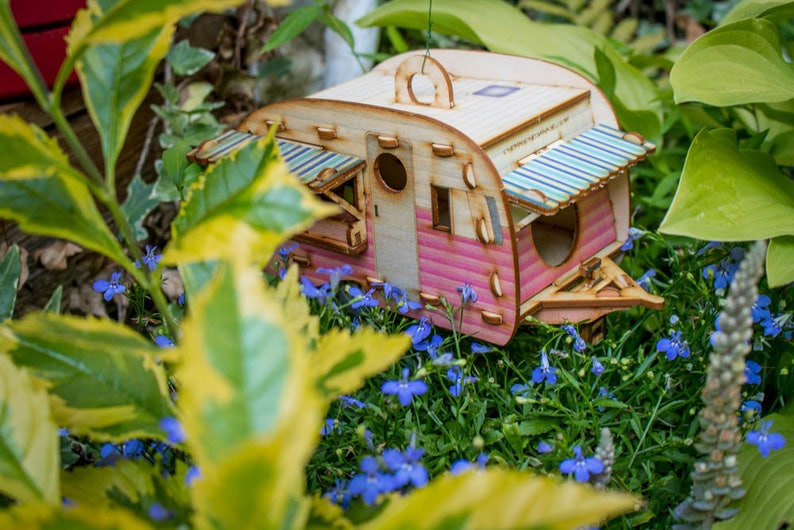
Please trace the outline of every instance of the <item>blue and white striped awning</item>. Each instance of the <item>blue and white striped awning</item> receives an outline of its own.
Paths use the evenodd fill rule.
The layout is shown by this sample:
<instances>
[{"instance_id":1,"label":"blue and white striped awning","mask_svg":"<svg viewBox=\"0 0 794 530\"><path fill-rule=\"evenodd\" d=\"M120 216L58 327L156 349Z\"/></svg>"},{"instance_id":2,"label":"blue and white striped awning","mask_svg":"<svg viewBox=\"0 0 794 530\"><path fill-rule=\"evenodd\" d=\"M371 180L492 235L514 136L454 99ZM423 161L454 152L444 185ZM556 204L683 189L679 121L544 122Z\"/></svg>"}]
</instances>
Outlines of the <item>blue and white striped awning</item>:
<instances>
[{"instance_id":1,"label":"blue and white striped awning","mask_svg":"<svg viewBox=\"0 0 794 530\"><path fill-rule=\"evenodd\" d=\"M364 163L363 159L327 150L321 147L276 138L277 145L289 171L316 192L325 192L328 188L337 186L354 175ZM252 142L262 137L258 135L231 130L218 137L203 144L187 155L192 159L204 165L213 163Z\"/></svg>"},{"instance_id":2,"label":"blue and white striped awning","mask_svg":"<svg viewBox=\"0 0 794 530\"><path fill-rule=\"evenodd\" d=\"M542 152L502 178L509 201L528 210L543 214L552 214L594 189L598 188L655 150L655 146L633 133L628 133L603 125L598 125L567 141L562 142Z\"/></svg>"}]
</instances>

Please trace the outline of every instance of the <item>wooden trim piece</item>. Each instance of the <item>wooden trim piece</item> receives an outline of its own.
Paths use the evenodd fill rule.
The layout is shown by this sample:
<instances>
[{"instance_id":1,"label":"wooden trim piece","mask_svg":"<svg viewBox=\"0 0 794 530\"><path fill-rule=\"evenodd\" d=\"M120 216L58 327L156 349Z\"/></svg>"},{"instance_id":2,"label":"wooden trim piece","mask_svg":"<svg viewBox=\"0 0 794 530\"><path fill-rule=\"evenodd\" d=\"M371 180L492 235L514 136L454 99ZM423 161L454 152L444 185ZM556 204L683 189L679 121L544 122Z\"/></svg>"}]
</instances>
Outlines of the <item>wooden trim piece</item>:
<instances>
[{"instance_id":1,"label":"wooden trim piece","mask_svg":"<svg viewBox=\"0 0 794 530\"><path fill-rule=\"evenodd\" d=\"M435 156L444 157L450 157L454 155L455 151L452 145L445 144L431 143L432 151Z\"/></svg>"},{"instance_id":2,"label":"wooden trim piece","mask_svg":"<svg viewBox=\"0 0 794 530\"><path fill-rule=\"evenodd\" d=\"M381 135L377 135L377 139L379 146L383 149L394 149L399 147L399 140L397 137Z\"/></svg>"},{"instance_id":3,"label":"wooden trim piece","mask_svg":"<svg viewBox=\"0 0 794 530\"><path fill-rule=\"evenodd\" d=\"M503 317L501 314L494 312L485 310L481 310L481 316L483 321L488 324L493 325L503 325Z\"/></svg>"},{"instance_id":4,"label":"wooden trim piece","mask_svg":"<svg viewBox=\"0 0 794 530\"><path fill-rule=\"evenodd\" d=\"M330 127L315 127L319 138L325 140L332 140L337 138L337 133L336 128Z\"/></svg>"},{"instance_id":5,"label":"wooden trim piece","mask_svg":"<svg viewBox=\"0 0 794 530\"><path fill-rule=\"evenodd\" d=\"M495 297L499 298L503 296L503 292L500 278L498 272L495 271L490 273L489 278L489 283L490 289L492 293Z\"/></svg>"},{"instance_id":6,"label":"wooden trim piece","mask_svg":"<svg viewBox=\"0 0 794 530\"><path fill-rule=\"evenodd\" d=\"M396 68L394 76L395 92L395 99L397 103L421 105L447 109L451 109L454 105L454 94L451 78L442 64L431 57L422 55L414 55L408 57ZM412 84L413 78L417 75L426 75L434 87L434 99L432 103L424 103L418 100L413 91Z\"/></svg>"},{"instance_id":7,"label":"wooden trim piece","mask_svg":"<svg viewBox=\"0 0 794 530\"><path fill-rule=\"evenodd\" d=\"M462 177L464 182L468 188L473 189L477 188L477 183L476 176L474 170L473 163L469 162L463 165L462 173Z\"/></svg>"},{"instance_id":8,"label":"wooden trim piece","mask_svg":"<svg viewBox=\"0 0 794 530\"><path fill-rule=\"evenodd\" d=\"M478 239L484 244L491 243L491 239L488 233L487 224L486 219L481 217L477 220L476 225L476 231Z\"/></svg>"},{"instance_id":9,"label":"wooden trim piece","mask_svg":"<svg viewBox=\"0 0 794 530\"><path fill-rule=\"evenodd\" d=\"M307 268L311 266L311 262L309 257L298 254L293 253L291 256L293 261L301 268Z\"/></svg>"},{"instance_id":10,"label":"wooden trim piece","mask_svg":"<svg viewBox=\"0 0 794 530\"><path fill-rule=\"evenodd\" d=\"M267 128L270 129L275 125L276 127L276 132L283 132L286 130L286 126L283 120L279 120L267 119L265 122Z\"/></svg>"},{"instance_id":11,"label":"wooden trim piece","mask_svg":"<svg viewBox=\"0 0 794 530\"><path fill-rule=\"evenodd\" d=\"M440 306L440 297L438 296L423 292L420 292L419 295L421 300L426 304L436 306Z\"/></svg>"}]
</instances>

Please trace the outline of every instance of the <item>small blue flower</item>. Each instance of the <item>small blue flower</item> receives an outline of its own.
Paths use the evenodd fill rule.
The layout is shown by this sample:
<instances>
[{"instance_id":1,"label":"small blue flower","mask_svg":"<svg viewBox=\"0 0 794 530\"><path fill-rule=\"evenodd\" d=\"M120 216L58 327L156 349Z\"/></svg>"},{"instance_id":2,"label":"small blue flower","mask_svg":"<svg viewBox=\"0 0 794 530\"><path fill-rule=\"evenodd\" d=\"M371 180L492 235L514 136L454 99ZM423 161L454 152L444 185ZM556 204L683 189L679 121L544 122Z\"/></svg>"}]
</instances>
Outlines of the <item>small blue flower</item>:
<instances>
[{"instance_id":1,"label":"small blue flower","mask_svg":"<svg viewBox=\"0 0 794 530\"><path fill-rule=\"evenodd\" d=\"M605 371L605 368L601 362L595 357L593 357L592 360L592 364L591 371L594 375L599 376Z\"/></svg>"},{"instance_id":2,"label":"small blue flower","mask_svg":"<svg viewBox=\"0 0 794 530\"><path fill-rule=\"evenodd\" d=\"M465 305L469 302L476 303L478 299L478 295L477 294L469 282L465 282L463 286L460 286L455 289L461 294L462 305Z\"/></svg>"},{"instance_id":3,"label":"small blue flower","mask_svg":"<svg viewBox=\"0 0 794 530\"><path fill-rule=\"evenodd\" d=\"M757 363L751 360L747 360L745 368L746 384L759 385L762 380L760 374L761 370L761 366Z\"/></svg>"},{"instance_id":4,"label":"small blue flower","mask_svg":"<svg viewBox=\"0 0 794 530\"><path fill-rule=\"evenodd\" d=\"M141 258L141 259L147 267L149 271L153 271L157 269L158 264L163 255L156 252L157 246L151 247L147 243L145 246L145 254ZM140 268L140 264L136 259L135 264L136 267Z\"/></svg>"},{"instance_id":5,"label":"small blue flower","mask_svg":"<svg viewBox=\"0 0 794 530\"><path fill-rule=\"evenodd\" d=\"M690 356L690 350L687 341L681 339L681 331L670 331L670 338L662 338L657 342L656 347L657 351L665 353L667 360L673 360L678 357L687 358Z\"/></svg>"},{"instance_id":6,"label":"small blue flower","mask_svg":"<svg viewBox=\"0 0 794 530\"><path fill-rule=\"evenodd\" d=\"M122 446L122 455L126 458L137 458L143 455L145 450L145 446L143 442L139 440L135 439L126 441Z\"/></svg>"},{"instance_id":7,"label":"small blue flower","mask_svg":"<svg viewBox=\"0 0 794 530\"><path fill-rule=\"evenodd\" d=\"M151 519L158 522L166 520L171 518L175 515L159 503L156 502L151 504L148 510L148 514Z\"/></svg>"},{"instance_id":8,"label":"small blue flower","mask_svg":"<svg viewBox=\"0 0 794 530\"><path fill-rule=\"evenodd\" d=\"M185 482L188 488L192 486L196 480L200 479L202 475L200 469L196 466L191 466L187 471L185 475Z\"/></svg>"},{"instance_id":9,"label":"small blue flower","mask_svg":"<svg viewBox=\"0 0 794 530\"><path fill-rule=\"evenodd\" d=\"M713 277L713 285L715 289L724 289L728 286L739 267L739 262L743 259L744 251L741 247L734 247L730 252L730 258L726 258L716 265L709 265L703 269L702 274L705 280Z\"/></svg>"},{"instance_id":10,"label":"small blue flower","mask_svg":"<svg viewBox=\"0 0 794 530\"><path fill-rule=\"evenodd\" d=\"M374 505L380 494L395 490L393 477L380 471L375 457L369 456L363 458L360 464L360 468L363 473L356 475L350 480L348 488L351 495L357 496L361 496L363 501L368 505Z\"/></svg>"},{"instance_id":11,"label":"small blue flower","mask_svg":"<svg viewBox=\"0 0 794 530\"><path fill-rule=\"evenodd\" d=\"M335 290L343 277L353 274L353 269L348 263L335 268L318 268L316 273L322 274L326 274L329 276L330 290Z\"/></svg>"},{"instance_id":12,"label":"small blue flower","mask_svg":"<svg viewBox=\"0 0 794 530\"><path fill-rule=\"evenodd\" d=\"M450 394L454 397L459 397L462 391L464 385L477 381L477 377L469 376L463 378L461 366L454 365L448 369L447 374L448 379L454 383L449 388Z\"/></svg>"},{"instance_id":13,"label":"small blue flower","mask_svg":"<svg viewBox=\"0 0 794 530\"><path fill-rule=\"evenodd\" d=\"M443 342L443 338L439 334L435 334L428 340L424 340L413 345L417 351L426 351L431 359L435 359L437 355L437 351L441 346Z\"/></svg>"},{"instance_id":14,"label":"small blue flower","mask_svg":"<svg viewBox=\"0 0 794 530\"><path fill-rule=\"evenodd\" d=\"M323 425L319 433L323 436L330 434L336 429L337 433L341 434L342 430L337 421L332 418L326 418Z\"/></svg>"},{"instance_id":15,"label":"small blue flower","mask_svg":"<svg viewBox=\"0 0 794 530\"><path fill-rule=\"evenodd\" d=\"M348 488L347 480L335 479L334 486L322 496L331 502L340 506L344 509L348 508L352 495Z\"/></svg>"},{"instance_id":16,"label":"small blue flower","mask_svg":"<svg viewBox=\"0 0 794 530\"><path fill-rule=\"evenodd\" d=\"M493 351L493 348L490 346L482 344L478 342L472 342L471 347L471 352L474 354L484 354Z\"/></svg>"},{"instance_id":17,"label":"small blue flower","mask_svg":"<svg viewBox=\"0 0 794 530\"><path fill-rule=\"evenodd\" d=\"M458 475L475 468L484 469L489 458L486 453L480 453L477 458L475 464L465 459L460 459L453 462L450 468L451 475Z\"/></svg>"},{"instance_id":18,"label":"small blue flower","mask_svg":"<svg viewBox=\"0 0 794 530\"><path fill-rule=\"evenodd\" d=\"M773 422L770 420L768 421L760 420L760 430L754 430L747 433L746 438L747 442L757 446L762 457L765 458L769 455L771 450L777 450L782 449L785 445L785 440L784 436L778 433L770 433L769 431Z\"/></svg>"},{"instance_id":19,"label":"small blue flower","mask_svg":"<svg viewBox=\"0 0 794 530\"><path fill-rule=\"evenodd\" d=\"M426 317L422 316L418 322L410 326L406 329L405 334L411 337L412 345L415 347L429 336L432 329L432 325Z\"/></svg>"},{"instance_id":20,"label":"small blue flower","mask_svg":"<svg viewBox=\"0 0 794 530\"><path fill-rule=\"evenodd\" d=\"M183 442L186 438L186 434L180 422L175 417L166 417L159 421L160 428L166 433L168 441L173 444L177 444Z\"/></svg>"},{"instance_id":21,"label":"small blue flower","mask_svg":"<svg viewBox=\"0 0 794 530\"><path fill-rule=\"evenodd\" d=\"M748 400L743 402L740 408L740 412L747 413L745 412L750 412L754 414L760 414L762 410L761 404L757 401L753 400Z\"/></svg>"},{"instance_id":22,"label":"small blue flower","mask_svg":"<svg viewBox=\"0 0 794 530\"><path fill-rule=\"evenodd\" d=\"M387 395L397 395L399 401L402 406L406 406L410 405L414 396L422 395L427 392L427 386L425 382L420 380L408 381L409 372L409 368L404 368L402 374L402 379L387 381L382 385L381 391Z\"/></svg>"},{"instance_id":23,"label":"small blue flower","mask_svg":"<svg viewBox=\"0 0 794 530\"><path fill-rule=\"evenodd\" d=\"M531 386L527 384L518 383L511 385L510 391L513 395L517 395L518 398L528 399L528 395L531 390Z\"/></svg>"},{"instance_id":24,"label":"small blue flower","mask_svg":"<svg viewBox=\"0 0 794 530\"><path fill-rule=\"evenodd\" d=\"M109 282L105 280L98 280L93 283L93 289L98 292L103 293L103 296L106 301L110 301L115 294L125 293L126 287L119 283L122 275L120 272L113 272Z\"/></svg>"},{"instance_id":25,"label":"small blue flower","mask_svg":"<svg viewBox=\"0 0 794 530\"><path fill-rule=\"evenodd\" d=\"M631 227L628 232L628 237L627 239L620 248L621 251L626 252L634 247L634 241L642 237L646 232L637 228Z\"/></svg>"},{"instance_id":26,"label":"small blue flower","mask_svg":"<svg viewBox=\"0 0 794 530\"><path fill-rule=\"evenodd\" d=\"M181 307L183 307L185 304L185 300L186 296L184 292L182 292L179 296L177 300L177 304Z\"/></svg>"},{"instance_id":27,"label":"small blue flower","mask_svg":"<svg viewBox=\"0 0 794 530\"><path fill-rule=\"evenodd\" d=\"M159 335L153 340L157 345L162 348L173 348L175 345L171 339L164 335Z\"/></svg>"},{"instance_id":28,"label":"small blue flower","mask_svg":"<svg viewBox=\"0 0 794 530\"><path fill-rule=\"evenodd\" d=\"M355 407L359 409L367 407L367 404L361 401L346 395L340 395L339 398L342 402L344 407Z\"/></svg>"},{"instance_id":29,"label":"small blue flower","mask_svg":"<svg viewBox=\"0 0 794 530\"><path fill-rule=\"evenodd\" d=\"M424 454L424 449L411 446L404 451L400 451L395 449L389 449L385 450L382 456L386 467L393 473L394 489L398 489L410 484L416 487L422 487L426 485L429 479L428 473L425 467L418 462Z\"/></svg>"},{"instance_id":30,"label":"small blue flower","mask_svg":"<svg viewBox=\"0 0 794 530\"><path fill-rule=\"evenodd\" d=\"M586 344L579 334L574 326L569 324L567 324L560 327L574 340L574 351L582 353L586 348Z\"/></svg>"},{"instance_id":31,"label":"small blue flower","mask_svg":"<svg viewBox=\"0 0 794 530\"><path fill-rule=\"evenodd\" d=\"M551 452L554 450L554 446L551 444L545 441L540 441L537 446L537 453L540 454L546 454Z\"/></svg>"},{"instance_id":32,"label":"small blue flower","mask_svg":"<svg viewBox=\"0 0 794 530\"><path fill-rule=\"evenodd\" d=\"M407 297L407 293L401 291L399 296L396 300L396 307L399 313L404 314L409 312L418 310L422 308L422 304L418 302L409 300Z\"/></svg>"},{"instance_id":33,"label":"small blue flower","mask_svg":"<svg viewBox=\"0 0 794 530\"><path fill-rule=\"evenodd\" d=\"M754 323L757 323L765 319L770 317L770 312L769 307L771 303L770 297L764 294L759 294L751 308L751 312Z\"/></svg>"},{"instance_id":34,"label":"small blue flower","mask_svg":"<svg viewBox=\"0 0 794 530\"><path fill-rule=\"evenodd\" d=\"M775 338L783 332L783 335L787 340L791 338L791 333L790 328L792 328L793 316L791 313L782 313L778 315L770 315L761 320L761 324L764 329L764 336Z\"/></svg>"},{"instance_id":35,"label":"small blue flower","mask_svg":"<svg viewBox=\"0 0 794 530\"><path fill-rule=\"evenodd\" d=\"M364 307L379 307L379 301L375 298L373 296L375 289L371 288L365 293L360 289L354 286L350 286L348 290L349 294L353 296L353 301L351 304L351 309L358 309Z\"/></svg>"},{"instance_id":36,"label":"small blue flower","mask_svg":"<svg viewBox=\"0 0 794 530\"><path fill-rule=\"evenodd\" d=\"M100 458L105 459L114 454L118 451L116 446L110 443L104 443L100 449Z\"/></svg>"},{"instance_id":37,"label":"small blue flower","mask_svg":"<svg viewBox=\"0 0 794 530\"><path fill-rule=\"evenodd\" d=\"M656 271L653 269L649 269L637 280L637 284L645 290L649 290L651 285L651 281L656 275Z\"/></svg>"},{"instance_id":38,"label":"small blue flower","mask_svg":"<svg viewBox=\"0 0 794 530\"><path fill-rule=\"evenodd\" d=\"M544 349L541 353L541 365L535 368L532 373L532 378L535 383L539 384L545 380L548 385L554 385L557 379L556 372L556 368L550 366L546 352Z\"/></svg>"},{"instance_id":39,"label":"small blue flower","mask_svg":"<svg viewBox=\"0 0 794 530\"><path fill-rule=\"evenodd\" d=\"M69 430L65 428L60 428L59 427L58 432L59 437L68 437L70 434Z\"/></svg>"},{"instance_id":40,"label":"small blue flower","mask_svg":"<svg viewBox=\"0 0 794 530\"><path fill-rule=\"evenodd\" d=\"M572 448L576 458L564 460L559 466L561 473L565 474L569 474L573 473L574 477L577 482L588 482L590 475L603 473L604 465L598 458L594 457L584 458L581 449L578 445Z\"/></svg>"},{"instance_id":41,"label":"small blue flower","mask_svg":"<svg viewBox=\"0 0 794 530\"><path fill-rule=\"evenodd\" d=\"M319 287L316 287L312 281L307 276L301 276L300 279L302 293L306 298L319 300L317 301L321 304L325 304L325 299L330 295L330 287L328 283L326 283Z\"/></svg>"},{"instance_id":42,"label":"small blue flower","mask_svg":"<svg viewBox=\"0 0 794 530\"><path fill-rule=\"evenodd\" d=\"M279 248L278 253L282 260L286 263L288 262L290 254L298 247L298 243L294 243L288 246L282 246Z\"/></svg>"}]
</instances>

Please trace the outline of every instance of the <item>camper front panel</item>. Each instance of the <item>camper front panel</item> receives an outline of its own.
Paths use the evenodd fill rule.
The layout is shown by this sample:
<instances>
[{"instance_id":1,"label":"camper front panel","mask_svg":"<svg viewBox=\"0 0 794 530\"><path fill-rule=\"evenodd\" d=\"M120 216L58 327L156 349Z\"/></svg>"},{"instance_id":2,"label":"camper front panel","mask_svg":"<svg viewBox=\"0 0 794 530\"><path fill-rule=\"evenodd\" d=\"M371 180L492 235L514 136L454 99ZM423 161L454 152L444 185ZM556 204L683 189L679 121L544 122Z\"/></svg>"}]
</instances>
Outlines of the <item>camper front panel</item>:
<instances>
[{"instance_id":1,"label":"camper front panel","mask_svg":"<svg viewBox=\"0 0 794 530\"><path fill-rule=\"evenodd\" d=\"M518 262L521 298L524 302L561 277L577 269L580 264L616 240L615 222L608 191L601 189L583 198L570 208L575 208L577 213L577 227L573 245L567 259L555 266L548 263L555 263L547 256L545 260L537 246L541 242L533 231L538 232L540 227L537 223L543 220L543 215L519 231L517 235Z\"/></svg>"}]
</instances>

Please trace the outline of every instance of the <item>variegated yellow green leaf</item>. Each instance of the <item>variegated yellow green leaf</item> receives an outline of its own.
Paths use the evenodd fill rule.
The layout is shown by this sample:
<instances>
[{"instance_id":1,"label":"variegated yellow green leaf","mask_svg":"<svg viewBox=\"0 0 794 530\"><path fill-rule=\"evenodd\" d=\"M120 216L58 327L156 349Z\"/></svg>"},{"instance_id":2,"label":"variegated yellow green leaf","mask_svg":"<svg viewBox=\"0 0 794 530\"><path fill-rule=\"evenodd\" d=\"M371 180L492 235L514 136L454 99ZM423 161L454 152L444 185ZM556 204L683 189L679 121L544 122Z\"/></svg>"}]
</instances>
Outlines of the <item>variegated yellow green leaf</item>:
<instances>
[{"instance_id":1,"label":"variegated yellow green leaf","mask_svg":"<svg viewBox=\"0 0 794 530\"><path fill-rule=\"evenodd\" d=\"M34 68L28 52L25 46L10 9L9 0L0 0L0 61L5 63L20 75L32 90L37 90L39 86L44 84L39 80L40 76Z\"/></svg>"},{"instance_id":2,"label":"variegated yellow green leaf","mask_svg":"<svg viewBox=\"0 0 794 530\"><path fill-rule=\"evenodd\" d=\"M282 281L277 284L276 289L277 294L282 303L282 312L285 318L299 333L306 345L306 351L313 350L320 336L319 325L319 319L311 314L311 310L301 292L299 280L299 269L297 265L292 265L283 276Z\"/></svg>"},{"instance_id":3,"label":"variegated yellow green leaf","mask_svg":"<svg viewBox=\"0 0 794 530\"><path fill-rule=\"evenodd\" d=\"M244 261L265 263L284 239L309 227L317 218L335 212L336 208L321 202L288 172L271 137L253 142L209 168L191 189L172 225L172 241L164 252L163 261L167 263L182 263L229 258L237 255Z\"/></svg>"},{"instance_id":4,"label":"variegated yellow green leaf","mask_svg":"<svg viewBox=\"0 0 794 530\"><path fill-rule=\"evenodd\" d=\"M11 530L155 530L148 522L137 518L127 511L120 509L111 509L95 506L76 506L66 510L56 509L43 504L18 506L0 513L0 528Z\"/></svg>"},{"instance_id":5,"label":"variegated yellow green leaf","mask_svg":"<svg viewBox=\"0 0 794 530\"><path fill-rule=\"evenodd\" d=\"M405 496L392 496L378 516L358 527L364 530L401 530L407 528L415 530L444 530L452 528L469 530L548 529L574 529L597 525L609 518L635 510L640 506L640 499L630 495L616 492L607 492L573 482L565 482L552 477L533 476L519 471L495 468L489 468L484 471L470 471L457 476L447 475L435 479L424 488L416 490Z\"/></svg>"},{"instance_id":6,"label":"variegated yellow green leaf","mask_svg":"<svg viewBox=\"0 0 794 530\"><path fill-rule=\"evenodd\" d=\"M175 26L169 25L155 27L133 39L127 39L120 43L99 44L89 47L76 64L76 70L80 79L87 108L100 136L106 167L114 168L135 112L149 91L156 67L167 53Z\"/></svg>"},{"instance_id":7,"label":"variegated yellow green leaf","mask_svg":"<svg viewBox=\"0 0 794 530\"><path fill-rule=\"evenodd\" d=\"M47 382L54 412L59 424L79 434L88 434L100 440L117 441L138 437L166 438L158 423L165 417L173 416L164 370L154 361L159 350L141 336L126 326L107 320L87 319L50 314L32 314L21 320L9 322L0 329L0 352L5 352L18 364L27 368L38 378Z\"/></svg>"},{"instance_id":8,"label":"variegated yellow green leaf","mask_svg":"<svg viewBox=\"0 0 794 530\"><path fill-rule=\"evenodd\" d=\"M16 299L18 286L22 268L19 249L17 245L13 245L4 256L0 257L0 322L12 317Z\"/></svg>"},{"instance_id":9,"label":"variegated yellow green leaf","mask_svg":"<svg viewBox=\"0 0 794 530\"><path fill-rule=\"evenodd\" d=\"M410 338L405 335L388 336L369 328L362 328L354 334L345 329L333 329L321 337L316 350L311 357L311 366L318 393L327 400L332 400L343 394L351 393L361 387L366 379L390 367L403 355L410 345Z\"/></svg>"},{"instance_id":10,"label":"variegated yellow green leaf","mask_svg":"<svg viewBox=\"0 0 794 530\"><path fill-rule=\"evenodd\" d=\"M111 466L93 467L79 467L70 471L61 472L61 482L63 495L76 505L100 507L110 507L113 503L123 499L130 503L135 503L143 496L151 496L154 492L152 481L152 473L156 470L149 462L120 459ZM109 499L108 494L113 491L114 500Z\"/></svg>"},{"instance_id":11,"label":"variegated yellow green leaf","mask_svg":"<svg viewBox=\"0 0 794 530\"><path fill-rule=\"evenodd\" d=\"M240 5L244 0L119 0L96 20L91 19L101 12L94 0L90 0L88 9L93 11L90 15L87 9L78 13L68 39L68 54L73 55L89 44L106 43L123 43L137 38L153 30L173 25L183 17L202 12L220 12Z\"/></svg>"},{"instance_id":12,"label":"variegated yellow green leaf","mask_svg":"<svg viewBox=\"0 0 794 530\"><path fill-rule=\"evenodd\" d=\"M16 116L0 115L0 151L14 155L0 157L0 218L9 218L17 221L22 229L29 233L65 239L106 256L118 262L128 259L116 239L106 225L85 183L86 178L70 165L66 156L55 141L40 129Z\"/></svg>"},{"instance_id":13,"label":"variegated yellow green leaf","mask_svg":"<svg viewBox=\"0 0 794 530\"><path fill-rule=\"evenodd\" d=\"M56 505L61 503L58 476L60 466L57 427L51 417L47 394L41 389L35 388L30 374L25 370L15 366L8 356L0 354L0 492L21 502L30 503L40 502ZM0 528L9 528L1 524Z\"/></svg>"}]
</instances>

